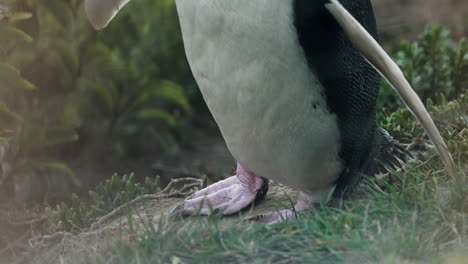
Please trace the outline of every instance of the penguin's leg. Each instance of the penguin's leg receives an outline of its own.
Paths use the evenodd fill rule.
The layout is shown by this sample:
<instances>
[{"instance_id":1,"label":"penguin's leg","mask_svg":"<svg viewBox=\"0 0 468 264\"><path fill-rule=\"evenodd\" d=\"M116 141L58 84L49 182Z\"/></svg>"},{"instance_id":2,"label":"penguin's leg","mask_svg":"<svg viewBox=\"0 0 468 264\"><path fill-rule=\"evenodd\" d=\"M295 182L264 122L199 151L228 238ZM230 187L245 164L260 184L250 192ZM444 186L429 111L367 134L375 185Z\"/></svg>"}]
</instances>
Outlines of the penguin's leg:
<instances>
[{"instance_id":1,"label":"penguin's leg","mask_svg":"<svg viewBox=\"0 0 468 264\"><path fill-rule=\"evenodd\" d=\"M266 193L268 189L268 185L267 180L242 167L239 163L237 167L236 175L230 177L207 187L197 192L187 199L184 203L179 206L176 210L183 215L195 215L193 214L209 215L212 213L220 213L224 215L228 215L238 212L251 204L257 199L262 198Z\"/></svg>"},{"instance_id":2,"label":"penguin's leg","mask_svg":"<svg viewBox=\"0 0 468 264\"><path fill-rule=\"evenodd\" d=\"M252 217L245 219L248 221L252 221L265 223L270 224L276 224L286 220L295 219L301 215L314 213L314 208L319 207L328 195L332 188L331 188L326 191L319 191L311 193L301 192L299 194L297 202L292 209L286 209L268 213L262 214Z\"/></svg>"}]
</instances>

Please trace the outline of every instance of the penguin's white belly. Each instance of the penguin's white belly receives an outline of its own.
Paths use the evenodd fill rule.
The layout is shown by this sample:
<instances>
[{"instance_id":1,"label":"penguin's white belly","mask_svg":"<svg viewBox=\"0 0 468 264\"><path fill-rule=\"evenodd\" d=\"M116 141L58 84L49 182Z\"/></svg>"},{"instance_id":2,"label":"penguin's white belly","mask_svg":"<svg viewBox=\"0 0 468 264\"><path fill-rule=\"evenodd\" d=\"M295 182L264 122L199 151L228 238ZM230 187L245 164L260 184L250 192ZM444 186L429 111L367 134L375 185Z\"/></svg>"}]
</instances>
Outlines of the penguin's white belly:
<instances>
[{"instance_id":1,"label":"penguin's white belly","mask_svg":"<svg viewBox=\"0 0 468 264\"><path fill-rule=\"evenodd\" d=\"M339 158L340 142L337 120L336 116L328 112L322 86L309 68L303 51L300 47L293 22L292 0L177 0L177 4L187 56L193 73L210 110L218 124L229 149L237 161L245 167L259 175L282 183L293 188L311 191L329 187L336 179L341 171L341 162Z\"/></svg>"}]
</instances>

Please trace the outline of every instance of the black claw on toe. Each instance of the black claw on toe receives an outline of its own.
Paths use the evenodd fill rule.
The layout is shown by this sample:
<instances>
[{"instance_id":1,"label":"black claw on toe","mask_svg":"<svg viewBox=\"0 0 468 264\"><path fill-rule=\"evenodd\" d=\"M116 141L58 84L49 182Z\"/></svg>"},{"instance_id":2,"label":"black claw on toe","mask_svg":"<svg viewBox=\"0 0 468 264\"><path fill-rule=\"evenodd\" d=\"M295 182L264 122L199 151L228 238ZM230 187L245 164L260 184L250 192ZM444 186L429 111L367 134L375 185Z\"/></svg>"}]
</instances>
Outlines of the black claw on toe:
<instances>
[{"instance_id":1,"label":"black claw on toe","mask_svg":"<svg viewBox=\"0 0 468 264\"><path fill-rule=\"evenodd\" d=\"M264 182L263 186L261 188L257 193L255 200L255 202L258 202L262 200L266 195L269 189L269 180L266 178L262 177L262 178Z\"/></svg>"}]
</instances>

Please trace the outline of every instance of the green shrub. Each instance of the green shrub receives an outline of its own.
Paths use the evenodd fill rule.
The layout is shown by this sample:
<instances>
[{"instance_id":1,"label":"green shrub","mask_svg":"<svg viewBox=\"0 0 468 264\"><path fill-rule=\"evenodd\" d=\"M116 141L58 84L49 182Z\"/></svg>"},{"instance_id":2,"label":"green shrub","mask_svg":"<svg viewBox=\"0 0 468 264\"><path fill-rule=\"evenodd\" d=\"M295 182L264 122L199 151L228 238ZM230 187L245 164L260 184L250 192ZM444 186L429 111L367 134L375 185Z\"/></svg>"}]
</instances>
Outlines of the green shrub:
<instances>
[{"instance_id":1,"label":"green shrub","mask_svg":"<svg viewBox=\"0 0 468 264\"><path fill-rule=\"evenodd\" d=\"M394 58L411 84L418 94L424 101L428 99L435 99L435 95L442 94L449 100L453 100L467 89L468 85L468 43L465 38L456 43L450 38L450 34L448 30L441 26L428 26L416 42L412 43L405 41L402 42L399 49L395 54ZM383 82L380 94L378 100L378 109L383 109L387 112L393 111L402 104L396 93L387 82Z\"/></svg>"},{"instance_id":2,"label":"green shrub","mask_svg":"<svg viewBox=\"0 0 468 264\"><path fill-rule=\"evenodd\" d=\"M456 165L459 172L457 177L450 182L449 186L451 194L450 201L455 209L462 211L468 210L468 178L466 177L468 170L468 131L468 90L456 100L448 102L445 96L440 94L436 97L435 102L428 99L427 106L428 110L438 126L450 152L453 156ZM430 143L429 139L419 123L415 119L409 110L405 109L400 109L390 115L380 114L378 118L380 126L385 129L400 142L407 145L407 149L415 152L415 158L420 164L414 165L419 169L423 169L432 176L438 175L438 180L446 182L449 178L434 146ZM410 166L407 170L412 170Z\"/></svg>"},{"instance_id":3,"label":"green shrub","mask_svg":"<svg viewBox=\"0 0 468 264\"><path fill-rule=\"evenodd\" d=\"M449 102L443 94L436 96L435 102L429 99L426 105L431 115L442 132L442 134L446 140L449 140L449 147L451 137L457 133L463 139L462 135L466 133L466 127L468 127L468 90L467 90L455 100ZM414 147L418 146L423 147L428 139L422 127L416 120L411 112L407 109L400 109L390 114L382 113L378 115L378 121L380 126L385 129L394 137L402 143L410 144ZM460 142L468 143L465 139Z\"/></svg>"}]
</instances>

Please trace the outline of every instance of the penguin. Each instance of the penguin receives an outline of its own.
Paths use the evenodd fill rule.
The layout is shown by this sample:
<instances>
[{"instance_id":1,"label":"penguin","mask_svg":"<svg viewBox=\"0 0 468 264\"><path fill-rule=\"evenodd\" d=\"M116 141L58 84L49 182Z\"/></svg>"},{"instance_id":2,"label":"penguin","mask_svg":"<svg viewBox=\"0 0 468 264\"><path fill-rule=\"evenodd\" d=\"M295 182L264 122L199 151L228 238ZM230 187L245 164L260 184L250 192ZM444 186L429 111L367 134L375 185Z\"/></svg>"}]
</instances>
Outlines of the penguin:
<instances>
[{"instance_id":1,"label":"penguin","mask_svg":"<svg viewBox=\"0 0 468 264\"><path fill-rule=\"evenodd\" d=\"M339 197L351 192L363 177L374 175L400 163L406 154L383 128L378 127L376 120L376 102L382 74L391 82L428 132L449 168L453 163L444 143L423 105L395 65L377 43L377 27L370 0L252 0L176 0L186 54L194 77L231 153L237 162L236 174L197 192L176 208L178 212L186 215L219 213L229 215L240 211L265 195L268 189L268 181L273 180L301 192L293 208L257 216L255 220L274 224L297 216L296 212L305 211L318 205L332 192ZM103 28L129 0L85 0L85 7L91 23L98 29Z\"/></svg>"}]
</instances>

